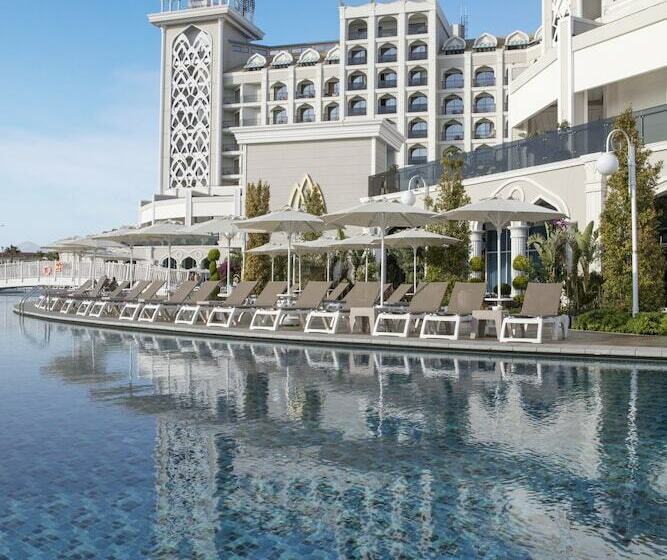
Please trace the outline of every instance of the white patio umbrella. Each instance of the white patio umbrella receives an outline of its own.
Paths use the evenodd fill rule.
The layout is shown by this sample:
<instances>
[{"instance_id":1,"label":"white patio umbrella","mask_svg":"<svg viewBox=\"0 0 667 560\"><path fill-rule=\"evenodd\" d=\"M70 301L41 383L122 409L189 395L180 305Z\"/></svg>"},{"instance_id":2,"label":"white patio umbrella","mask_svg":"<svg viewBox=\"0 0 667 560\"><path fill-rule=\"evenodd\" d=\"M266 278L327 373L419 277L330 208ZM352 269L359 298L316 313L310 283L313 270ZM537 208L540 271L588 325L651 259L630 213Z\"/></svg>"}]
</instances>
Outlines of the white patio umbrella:
<instances>
[{"instance_id":1,"label":"white patio umbrella","mask_svg":"<svg viewBox=\"0 0 667 560\"><path fill-rule=\"evenodd\" d=\"M326 225L320 217L294 209L290 207L285 207L284 209L246 220L235 222L240 230L257 232L274 233L281 232L286 234L287 238L288 260L288 272L287 295L291 296L291 266L292 244L294 235L298 233L318 233L326 229Z\"/></svg>"},{"instance_id":2,"label":"white patio umbrella","mask_svg":"<svg viewBox=\"0 0 667 560\"><path fill-rule=\"evenodd\" d=\"M544 207L518 200L498 198L494 197L464 206L441 214L438 219L449 221L478 221L492 224L497 232L497 273L498 277L497 288L497 298L499 306L502 298L501 289L501 231L513 221L517 221L533 223L538 223L566 218L565 214Z\"/></svg>"},{"instance_id":3,"label":"white patio umbrella","mask_svg":"<svg viewBox=\"0 0 667 560\"><path fill-rule=\"evenodd\" d=\"M230 217L216 217L211 220L191 226L188 230L192 233L214 235L218 236L218 245L224 237L227 242L227 292L229 293L231 289L231 246L232 240L238 235L239 230Z\"/></svg>"},{"instance_id":4,"label":"white patio umbrella","mask_svg":"<svg viewBox=\"0 0 667 560\"><path fill-rule=\"evenodd\" d=\"M417 250L421 247L444 247L453 245L460 242L458 239L428 231L423 229L413 229L415 228L401 231L385 237L385 246L392 248L411 248L413 251L413 275L414 289L416 292L417 286Z\"/></svg>"},{"instance_id":5,"label":"white patio umbrella","mask_svg":"<svg viewBox=\"0 0 667 560\"><path fill-rule=\"evenodd\" d=\"M331 245L332 250L339 251L348 251L361 250L365 251L365 281L368 282L368 249L376 247L376 244L380 242L380 236L368 233L363 233L340 240L335 240Z\"/></svg>"},{"instance_id":6,"label":"white patio umbrella","mask_svg":"<svg viewBox=\"0 0 667 560\"><path fill-rule=\"evenodd\" d=\"M384 201L372 201L361 205L324 216L324 220L329 224L335 226L356 226L369 228L380 227L381 270L381 285L385 286L386 276L386 257L384 240L387 228L394 227L412 228L422 226L432 222L437 214L424 209L394 202ZM384 290L381 290L380 304L384 305Z\"/></svg>"}]
</instances>

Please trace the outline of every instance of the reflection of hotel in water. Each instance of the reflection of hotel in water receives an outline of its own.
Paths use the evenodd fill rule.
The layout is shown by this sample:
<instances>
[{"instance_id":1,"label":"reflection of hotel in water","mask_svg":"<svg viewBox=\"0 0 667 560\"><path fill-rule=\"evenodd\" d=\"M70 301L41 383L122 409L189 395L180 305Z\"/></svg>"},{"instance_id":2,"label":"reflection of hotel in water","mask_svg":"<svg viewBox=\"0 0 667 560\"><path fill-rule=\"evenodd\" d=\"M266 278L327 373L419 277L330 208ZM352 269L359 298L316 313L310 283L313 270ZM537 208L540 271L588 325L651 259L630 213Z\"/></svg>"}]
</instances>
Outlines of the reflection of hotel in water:
<instances>
[{"instance_id":1,"label":"reflection of hotel in water","mask_svg":"<svg viewBox=\"0 0 667 560\"><path fill-rule=\"evenodd\" d=\"M568 503L568 488L584 486L587 500L610 500L596 510L604 512L605 522L626 531L630 543L642 512L634 511L631 490L618 500L607 496L614 484L650 476L656 501L667 496L667 465L640 465L642 432L648 438L665 417L665 410L650 410L651 402L642 392L642 370L652 367L605 364L603 375L599 365L582 362L571 368L531 359L499 361L467 356L452 357L263 346L95 333L86 348L81 336L76 350L54 369L77 372L91 366L90 349L97 349L96 366L104 363L103 349L121 344L130 349L131 379L113 391L114 399L155 415L157 422L155 453L159 550L173 553L185 539L193 553L203 555L233 551L235 537L257 532L269 547L291 537L282 533L286 526L313 540L336 538L338 550L344 557L350 535L366 550L382 554L380 540L387 532L402 533L411 546L427 551L445 528L465 532L473 529L456 525L444 503L462 513L469 507L480 508L478 494L490 500L479 523L498 524L502 506L527 528L525 546L535 539L552 539L560 547L567 532L567 549L573 558L588 545L603 551L607 544L587 532L591 514L582 504ZM454 472L462 463L445 463L432 452L440 448L449 458L474 453L480 457L474 472ZM612 448L625 447L623 464L611 462ZM561 484L562 500L552 504L549 499ZM599 484L599 495L589 492ZM631 549L640 554L642 544Z\"/></svg>"}]
</instances>

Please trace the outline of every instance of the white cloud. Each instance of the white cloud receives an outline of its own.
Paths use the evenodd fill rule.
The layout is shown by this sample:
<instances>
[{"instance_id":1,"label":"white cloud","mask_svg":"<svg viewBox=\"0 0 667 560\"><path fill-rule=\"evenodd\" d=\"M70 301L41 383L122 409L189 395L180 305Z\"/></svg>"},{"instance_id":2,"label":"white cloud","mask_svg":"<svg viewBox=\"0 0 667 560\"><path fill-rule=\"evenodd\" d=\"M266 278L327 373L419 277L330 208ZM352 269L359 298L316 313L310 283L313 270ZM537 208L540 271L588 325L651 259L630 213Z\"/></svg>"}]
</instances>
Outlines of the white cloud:
<instances>
[{"instance_id":1,"label":"white cloud","mask_svg":"<svg viewBox=\"0 0 667 560\"><path fill-rule=\"evenodd\" d=\"M114 86L99 97L106 100L99 103L96 111L85 117L86 125L74 130L64 130L54 133L0 126L0 222L7 225L0 229L0 247L24 239L43 244L58 238L95 232L122 224L137 222L139 200L151 197L157 187L157 124L158 102L157 97L158 77L153 73L125 72L114 76Z\"/></svg>"}]
</instances>

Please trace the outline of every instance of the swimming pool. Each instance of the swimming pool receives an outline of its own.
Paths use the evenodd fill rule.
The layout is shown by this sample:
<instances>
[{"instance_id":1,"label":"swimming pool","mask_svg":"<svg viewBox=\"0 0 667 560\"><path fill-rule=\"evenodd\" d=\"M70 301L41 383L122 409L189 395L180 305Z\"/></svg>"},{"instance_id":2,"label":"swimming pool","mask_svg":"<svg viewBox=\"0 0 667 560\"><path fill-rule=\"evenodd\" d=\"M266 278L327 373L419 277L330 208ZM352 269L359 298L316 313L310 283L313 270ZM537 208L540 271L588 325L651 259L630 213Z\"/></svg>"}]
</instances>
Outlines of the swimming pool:
<instances>
[{"instance_id":1,"label":"swimming pool","mask_svg":"<svg viewBox=\"0 0 667 560\"><path fill-rule=\"evenodd\" d=\"M0 297L0 559L37 558L317 558L665 558L667 545L667 364L569 361L439 354L431 355L240 343L122 333L17 318L11 311L17 296Z\"/></svg>"}]
</instances>

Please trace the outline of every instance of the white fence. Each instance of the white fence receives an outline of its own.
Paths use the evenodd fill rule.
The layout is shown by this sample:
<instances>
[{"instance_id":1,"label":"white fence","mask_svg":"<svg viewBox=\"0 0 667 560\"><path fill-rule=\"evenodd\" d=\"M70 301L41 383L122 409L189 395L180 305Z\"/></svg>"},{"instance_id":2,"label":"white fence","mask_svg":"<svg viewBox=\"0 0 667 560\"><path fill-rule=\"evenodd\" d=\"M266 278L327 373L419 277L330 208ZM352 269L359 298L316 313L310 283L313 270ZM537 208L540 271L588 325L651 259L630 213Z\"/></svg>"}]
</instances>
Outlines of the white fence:
<instances>
[{"instance_id":1,"label":"white fence","mask_svg":"<svg viewBox=\"0 0 667 560\"><path fill-rule=\"evenodd\" d=\"M115 277L117 281L142 280L167 280L168 275L171 275L170 282L173 286L187 278L188 272L183 270L172 270L145 264L137 264L131 265L122 263L88 262L77 263L57 261L33 261L0 264L0 289L28 287L43 285L48 286L77 286L89 279L104 276L111 278Z\"/></svg>"}]
</instances>

